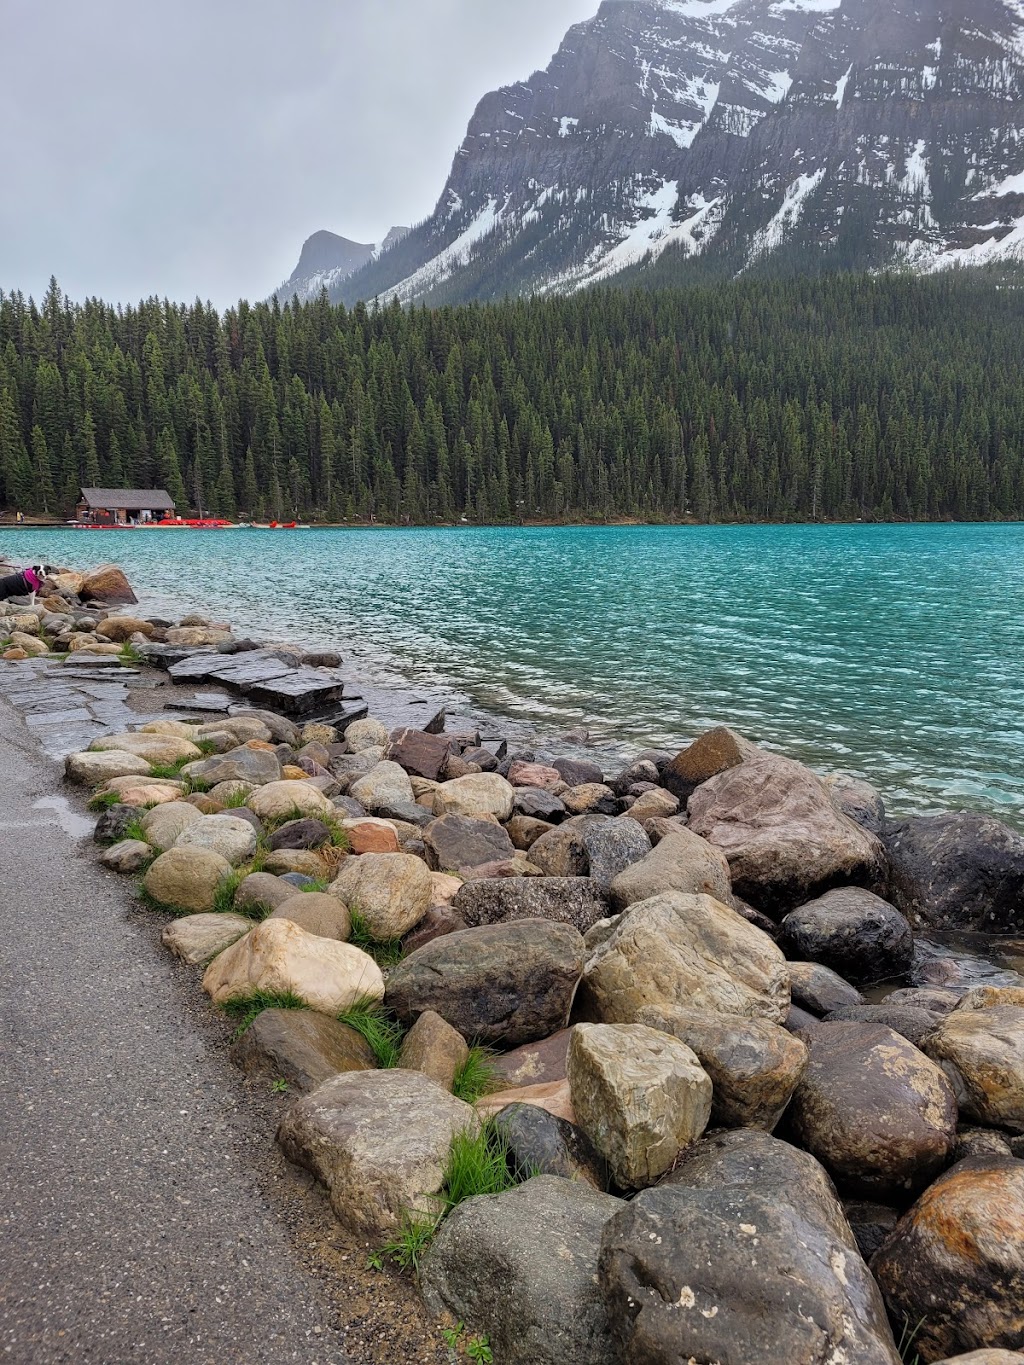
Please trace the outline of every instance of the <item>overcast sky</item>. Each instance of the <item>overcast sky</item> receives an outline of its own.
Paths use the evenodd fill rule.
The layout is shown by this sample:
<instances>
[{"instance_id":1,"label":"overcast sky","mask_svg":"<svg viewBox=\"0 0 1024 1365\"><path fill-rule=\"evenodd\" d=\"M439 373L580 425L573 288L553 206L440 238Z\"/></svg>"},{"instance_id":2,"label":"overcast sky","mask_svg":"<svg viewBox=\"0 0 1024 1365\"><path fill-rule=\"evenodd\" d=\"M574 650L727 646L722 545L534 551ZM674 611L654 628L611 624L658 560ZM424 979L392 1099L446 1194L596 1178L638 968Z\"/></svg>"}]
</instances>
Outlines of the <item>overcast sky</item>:
<instances>
[{"instance_id":1,"label":"overcast sky","mask_svg":"<svg viewBox=\"0 0 1024 1365\"><path fill-rule=\"evenodd\" d=\"M417 222L432 210L476 102L485 92L545 67L568 26L597 12L598 0L0 0L0 289L19 288L40 298L52 273L69 295L130 302L154 293L189 302L197 296L225 307L240 297L265 297L291 273L305 237L324 227L360 241L379 240L392 224Z\"/></svg>"}]
</instances>

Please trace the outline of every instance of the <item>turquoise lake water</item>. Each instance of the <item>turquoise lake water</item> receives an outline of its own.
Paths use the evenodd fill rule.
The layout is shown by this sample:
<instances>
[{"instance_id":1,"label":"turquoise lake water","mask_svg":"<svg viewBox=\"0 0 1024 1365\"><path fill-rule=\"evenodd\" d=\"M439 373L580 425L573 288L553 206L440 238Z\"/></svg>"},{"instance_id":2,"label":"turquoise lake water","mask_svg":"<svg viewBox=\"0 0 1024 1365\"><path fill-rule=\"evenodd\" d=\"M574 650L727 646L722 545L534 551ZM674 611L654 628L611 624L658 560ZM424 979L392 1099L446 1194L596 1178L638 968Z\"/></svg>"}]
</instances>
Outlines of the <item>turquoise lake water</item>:
<instances>
[{"instance_id":1,"label":"turquoise lake water","mask_svg":"<svg viewBox=\"0 0 1024 1365\"><path fill-rule=\"evenodd\" d=\"M599 745L623 754L640 746L676 747L706 727L724 722L823 771L839 769L864 776L881 788L893 812L977 807L1024 827L1024 525L852 526L169 532L0 531L0 551L25 564L40 559L80 566L111 560L122 564L147 607L227 618L243 631L339 647L357 676L452 700L478 714L506 719L541 742L583 723Z\"/></svg>"}]
</instances>

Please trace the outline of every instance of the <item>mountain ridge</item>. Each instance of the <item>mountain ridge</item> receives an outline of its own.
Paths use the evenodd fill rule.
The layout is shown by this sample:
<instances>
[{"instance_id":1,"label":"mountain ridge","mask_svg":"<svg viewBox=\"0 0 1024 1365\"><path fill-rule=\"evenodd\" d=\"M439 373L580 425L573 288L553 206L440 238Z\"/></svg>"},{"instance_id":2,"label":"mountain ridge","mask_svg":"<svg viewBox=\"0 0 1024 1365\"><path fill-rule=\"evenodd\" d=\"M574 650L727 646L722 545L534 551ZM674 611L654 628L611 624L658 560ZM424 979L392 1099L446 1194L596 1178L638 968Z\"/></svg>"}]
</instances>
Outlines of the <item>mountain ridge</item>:
<instances>
[{"instance_id":1,"label":"mountain ridge","mask_svg":"<svg viewBox=\"0 0 1024 1365\"><path fill-rule=\"evenodd\" d=\"M660 274L731 276L748 270L906 267L915 271L1019 261L1024 255L1024 0L604 0L595 18L571 27L548 67L480 99L433 213L395 245L327 284L332 299L446 303L530 293L561 293L619 277L643 278L657 262Z\"/></svg>"}]
</instances>

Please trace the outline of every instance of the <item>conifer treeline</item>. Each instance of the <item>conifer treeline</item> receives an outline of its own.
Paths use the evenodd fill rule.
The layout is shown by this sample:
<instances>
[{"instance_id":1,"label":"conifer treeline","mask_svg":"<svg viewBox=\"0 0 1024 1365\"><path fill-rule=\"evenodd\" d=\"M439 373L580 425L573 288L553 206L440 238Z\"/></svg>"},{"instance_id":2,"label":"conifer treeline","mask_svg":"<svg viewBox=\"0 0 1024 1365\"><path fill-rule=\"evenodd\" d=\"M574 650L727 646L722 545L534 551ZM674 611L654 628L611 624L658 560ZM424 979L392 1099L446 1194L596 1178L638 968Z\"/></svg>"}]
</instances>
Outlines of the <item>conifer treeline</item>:
<instances>
[{"instance_id":1,"label":"conifer treeline","mask_svg":"<svg viewBox=\"0 0 1024 1365\"><path fill-rule=\"evenodd\" d=\"M19 294L0 295L0 501L11 510L69 515L81 486L167 487L179 509L233 517L407 522L635 517L713 520L1020 518L1024 513L1024 311L1018 291L950 277L930 280L851 277L763 281L655 292L591 291L570 298L415 311L309 304L238 306L222 316L209 306L71 304L53 283L39 307Z\"/></svg>"}]
</instances>

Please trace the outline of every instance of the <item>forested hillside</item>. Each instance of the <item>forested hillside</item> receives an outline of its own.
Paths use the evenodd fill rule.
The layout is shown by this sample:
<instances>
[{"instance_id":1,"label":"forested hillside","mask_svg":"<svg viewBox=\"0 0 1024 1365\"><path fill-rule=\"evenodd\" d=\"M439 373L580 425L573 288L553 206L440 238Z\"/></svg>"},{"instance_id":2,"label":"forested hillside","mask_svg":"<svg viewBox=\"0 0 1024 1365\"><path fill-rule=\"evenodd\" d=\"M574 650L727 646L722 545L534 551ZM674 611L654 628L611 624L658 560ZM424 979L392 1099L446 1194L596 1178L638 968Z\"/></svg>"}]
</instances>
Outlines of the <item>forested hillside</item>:
<instances>
[{"instance_id":1,"label":"forested hillside","mask_svg":"<svg viewBox=\"0 0 1024 1365\"><path fill-rule=\"evenodd\" d=\"M302 305L241 305L225 314L152 300L132 308L70 303L53 284L39 307L17 295L0 295L0 500L10 509L68 515L81 485L167 487L179 506L216 514L419 523L625 517L712 520L1019 518L1024 514L1024 308L1021 294L992 280L836 277L734 283L660 292L596 290L565 298L426 311L333 307L324 299Z\"/></svg>"}]
</instances>

